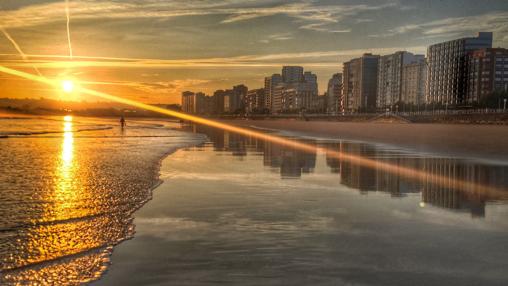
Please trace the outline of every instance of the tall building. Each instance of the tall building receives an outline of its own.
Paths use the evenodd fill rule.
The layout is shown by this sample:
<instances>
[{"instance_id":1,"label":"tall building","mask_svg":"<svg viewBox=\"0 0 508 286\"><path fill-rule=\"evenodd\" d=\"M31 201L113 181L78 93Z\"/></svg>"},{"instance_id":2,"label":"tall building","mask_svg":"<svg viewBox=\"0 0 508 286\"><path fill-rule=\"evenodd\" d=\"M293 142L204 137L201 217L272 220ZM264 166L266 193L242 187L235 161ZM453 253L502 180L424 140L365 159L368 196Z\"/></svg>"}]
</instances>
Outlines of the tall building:
<instances>
[{"instance_id":1,"label":"tall building","mask_svg":"<svg viewBox=\"0 0 508 286\"><path fill-rule=\"evenodd\" d=\"M282 112L284 108L283 101L284 93L286 89L286 87L283 83L279 83L273 87L272 94L272 102L271 113L278 113Z\"/></svg>"},{"instance_id":2,"label":"tall building","mask_svg":"<svg viewBox=\"0 0 508 286\"><path fill-rule=\"evenodd\" d=\"M299 66L283 66L282 73L282 78L283 82L288 83L294 83L301 82L303 79L303 67Z\"/></svg>"},{"instance_id":3,"label":"tall building","mask_svg":"<svg viewBox=\"0 0 508 286\"><path fill-rule=\"evenodd\" d=\"M272 110L272 106L274 87L282 83L282 76L279 74L273 74L273 75L269 77L265 77L265 84L264 88L265 100L264 99L266 109L270 111Z\"/></svg>"},{"instance_id":4,"label":"tall building","mask_svg":"<svg viewBox=\"0 0 508 286\"><path fill-rule=\"evenodd\" d=\"M265 106L264 102L265 98L264 94L264 90L265 89L261 88L260 89L256 89L248 90L245 100L245 106L246 112L251 113L260 113L264 111L265 110Z\"/></svg>"},{"instance_id":5,"label":"tall building","mask_svg":"<svg viewBox=\"0 0 508 286\"><path fill-rule=\"evenodd\" d=\"M312 93L317 96L318 92L318 86L317 79L317 75L312 73L311 71L306 71L305 73L304 71L303 82L304 87L303 89Z\"/></svg>"},{"instance_id":6,"label":"tall building","mask_svg":"<svg viewBox=\"0 0 508 286\"><path fill-rule=\"evenodd\" d=\"M182 111L186 113L194 113L195 97L195 93L190 91L185 91L183 92L182 93L182 103L181 101L182 107Z\"/></svg>"},{"instance_id":7,"label":"tall building","mask_svg":"<svg viewBox=\"0 0 508 286\"><path fill-rule=\"evenodd\" d=\"M491 48L493 36L492 32L480 32L477 37L468 37L431 45L427 50L428 64L426 98L427 103L436 103L456 105L463 105L473 103L473 99L468 97L467 88L467 54L474 50L485 48Z\"/></svg>"},{"instance_id":8,"label":"tall building","mask_svg":"<svg viewBox=\"0 0 508 286\"><path fill-rule=\"evenodd\" d=\"M326 96L326 113L331 114L336 114L341 111L343 106L342 101L343 100L342 95L342 89L343 85L342 80L342 73L335 73L332 77L328 82L328 86Z\"/></svg>"},{"instance_id":9,"label":"tall building","mask_svg":"<svg viewBox=\"0 0 508 286\"><path fill-rule=\"evenodd\" d=\"M229 89L224 91L224 112L231 113L237 113L245 111L245 98L247 94L248 89L245 85L241 84L233 87L233 89Z\"/></svg>"},{"instance_id":10,"label":"tall building","mask_svg":"<svg viewBox=\"0 0 508 286\"><path fill-rule=\"evenodd\" d=\"M284 66L282 70L282 76L278 74L275 74L270 77L265 78L265 105L270 107L270 112L275 113L304 110L311 111L315 110L318 106L317 102L318 98L318 86L316 74L309 71L304 72L303 67L295 66Z\"/></svg>"},{"instance_id":11,"label":"tall building","mask_svg":"<svg viewBox=\"0 0 508 286\"><path fill-rule=\"evenodd\" d=\"M241 84L233 87L233 92L234 96L231 105L233 108L233 110L240 110L240 111L244 110L245 106L244 101L247 94L248 90L247 86Z\"/></svg>"},{"instance_id":12,"label":"tall building","mask_svg":"<svg viewBox=\"0 0 508 286\"><path fill-rule=\"evenodd\" d=\"M317 75L309 71L304 73L302 81L295 83L289 83L288 87L296 89L297 95L297 102L296 109L303 109L309 111L314 110L317 105L318 92Z\"/></svg>"},{"instance_id":13,"label":"tall building","mask_svg":"<svg viewBox=\"0 0 508 286\"><path fill-rule=\"evenodd\" d=\"M344 106L342 111L353 112L375 108L376 104L378 65L380 56L368 53L360 57L344 63L343 72L343 86Z\"/></svg>"},{"instance_id":14,"label":"tall building","mask_svg":"<svg viewBox=\"0 0 508 286\"><path fill-rule=\"evenodd\" d=\"M208 97L202 92L197 92L195 95L195 114L202 114L209 113L210 104L210 97Z\"/></svg>"},{"instance_id":15,"label":"tall building","mask_svg":"<svg viewBox=\"0 0 508 286\"><path fill-rule=\"evenodd\" d=\"M297 89L293 88L284 88L282 89L281 98L281 108L280 112L284 112L285 111L287 112L296 111L300 108L301 104L299 101L300 99L299 94Z\"/></svg>"},{"instance_id":16,"label":"tall building","mask_svg":"<svg viewBox=\"0 0 508 286\"><path fill-rule=\"evenodd\" d=\"M223 90L216 90L213 95L215 107L215 113L220 114L224 113L224 101L225 91Z\"/></svg>"},{"instance_id":17,"label":"tall building","mask_svg":"<svg viewBox=\"0 0 508 286\"><path fill-rule=\"evenodd\" d=\"M188 91L184 91L183 93L182 91L182 110L187 113L196 114L200 114L207 113L208 98L205 94L200 92L196 93Z\"/></svg>"},{"instance_id":18,"label":"tall building","mask_svg":"<svg viewBox=\"0 0 508 286\"><path fill-rule=\"evenodd\" d=\"M382 56L379 58L378 71L377 97L376 104L377 108L384 110L385 108L389 108L402 101L403 72L404 66L405 66L425 57L422 55L417 55L404 51L400 51L393 54Z\"/></svg>"},{"instance_id":19,"label":"tall building","mask_svg":"<svg viewBox=\"0 0 508 286\"><path fill-rule=\"evenodd\" d=\"M425 97L426 79L427 67L426 60L423 58L404 66L403 68L402 85L402 102L406 104L415 105L417 106L425 103Z\"/></svg>"},{"instance_id":20,"label":"tall building","mask_svg":"<svg viewBox=\"0 0 508 286\"><path fill-rule=\"evenodd\" d=\"M467 98L473 103L482 101L496 91L508 91L508 49L500 48L488 48L486 49L479 49L468 54L468 63Z\"/></svg>"}]
</instances>

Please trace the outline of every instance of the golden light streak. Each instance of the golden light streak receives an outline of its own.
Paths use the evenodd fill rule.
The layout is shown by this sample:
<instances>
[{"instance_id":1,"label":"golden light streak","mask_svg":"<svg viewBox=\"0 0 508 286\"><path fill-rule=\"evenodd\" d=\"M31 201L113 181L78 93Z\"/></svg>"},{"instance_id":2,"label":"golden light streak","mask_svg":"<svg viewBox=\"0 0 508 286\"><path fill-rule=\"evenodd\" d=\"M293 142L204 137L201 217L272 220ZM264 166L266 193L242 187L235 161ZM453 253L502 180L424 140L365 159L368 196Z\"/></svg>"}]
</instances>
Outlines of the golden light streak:
<instances>
[{"instance_id":1,"label":"golden light streak","mask_svg":"<svg viewBox=\"0 0 508 286\"><path fill-rule=\"evenodd\" d=\"M13 38L7 31L7 30L2 27L0 27L0 30L4 35L12 44L22 58L24 62L29 62L29 60L27 56L22 50L21 48ZM32 66L39 76L43 76L42 75L38 69L37 67L32 64L31 66Z\"/></svg>"},{"instance_id":2,"label":"golden light streak","mask_svg":"<svg viewBox=\"0 0 508 286\"><path fill-rule=\"evenodd\" d=\"M445 187L455 186L459 191L471 194L481 194L490 199L508 199L508 193L494 187L486 186L471 182L429 173L419 170L395 165L334 150L328 149L326 151L328 155L358 165L374 169L380 169L393 174L426 182L430 182ZM99 97L107 100L116 102L178 118L200 124L255 138L301 150L307 152L315 152L316 147L308 144L276 136L242 128L219 122L195 116L162 108L142 103L132 100L85 88L79 88L81 93ZM59 87L59 82L54 80L48 79L27 73L0 66L0 72L2 72L38 82L47 84L57 88Z\"/></svg>"},{"instance_id":3,"label":"golden light streak","mask_svg":"<svg viewBox=\"0 0 508 286\"><path fill-rule=\"evenodd\" d=\"M73 54L71 41L70 24L70 17L69 4L69 0L65 0L65 4L66 4L65 8L66 14L66 23L68 42L69 52L69 56L72 61L73 57Z\"/></svg>"}]
</instances>

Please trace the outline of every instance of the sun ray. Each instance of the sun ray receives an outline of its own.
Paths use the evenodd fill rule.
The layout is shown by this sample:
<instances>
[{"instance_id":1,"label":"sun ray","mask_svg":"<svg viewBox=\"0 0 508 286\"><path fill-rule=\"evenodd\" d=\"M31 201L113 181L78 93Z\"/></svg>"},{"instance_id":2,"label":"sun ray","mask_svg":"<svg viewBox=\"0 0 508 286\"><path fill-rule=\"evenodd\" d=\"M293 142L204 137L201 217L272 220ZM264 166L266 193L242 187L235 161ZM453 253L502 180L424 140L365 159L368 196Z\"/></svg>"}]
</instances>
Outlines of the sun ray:
<instances>
[{"instance_id":1,"label":"sun ray","mask_svg":"<svg viewBox=\"0 0 508 286\"><path fill-rule=\"evenodd\" d=\"M495 187L487 186L471 182L430 173L421 170L404 167L338 151L329 149L325 149L328 155L358 165L375 169L380 169L393 174L426 182L430 182L445 187L454 186L459 191L469 194L477 194L481 193L490 199L508 199L508 193ZM154 106L102 92L86 88L79 88L80 93L89 95L143 109L189 121L196 123L263 140L277 144L291 147L306 152L315 152L316 147L308 144L269 134L259 132L187 114ZM60 88L60 81L42 77L32 74L16 70L0 65L0 72L5 73L41 83L47 84L56 88Z\"/></svg>"}]
</instances>

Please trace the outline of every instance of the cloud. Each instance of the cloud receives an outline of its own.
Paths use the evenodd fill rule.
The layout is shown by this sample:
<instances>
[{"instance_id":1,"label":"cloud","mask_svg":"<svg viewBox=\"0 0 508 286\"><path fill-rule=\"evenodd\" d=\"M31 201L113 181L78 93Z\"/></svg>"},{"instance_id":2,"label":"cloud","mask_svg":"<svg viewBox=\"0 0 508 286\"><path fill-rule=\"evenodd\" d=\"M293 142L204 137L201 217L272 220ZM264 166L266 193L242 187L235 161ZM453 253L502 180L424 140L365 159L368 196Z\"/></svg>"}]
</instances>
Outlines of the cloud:
<instances>
[{"instance_id":1,"label":"cloud","mask_svg":"<svg viewBox=\"0 0 508 286\"><path fill-rule=\"evenodd\" d=\"M491 31L497 34L504 34L508 33L508 12L493 12L485 14L472 16L447 18L423 23L417 24L408 24L390 30L386 33L373 35L369 35L369 37L377 38L394 36L402 34L413 33L420 33L425 38L448 37L467 35L481 31ZM505 41L503 37L501 41Z\"/></svg>"},{"instance_id":2,"label":"cloud","mask_svg":"<svg viewBox=\"0 0 508 286\"><path fill-rule=\"evenodd\" d=\"M309 24L301 26L300 25L300 29L303 29L317 31L321 32L340 33L347 33L351 32L351 29L337 30L332 29L324 27L325 23L311 23L313 24Z\"/></svg>"},{"instance_id":3,"label":"cloud","mask_svg":"<svg viewBox=\"0 0 508 286\"><path fill-rule=\"evenodd\" d=\"M402 50L407 50L416 53L425 53L426 46L413 46L411 47L398 47L344 50L283 53L252 55L245 55L232 57L218 58L184 59L176 60L154 59L123 58L101 57L82 57L76 56L74 61L66 61L66 57L62 56L38 55L27 55L29 59L27 62L13 59L13 55L0 55L0 62L7 66L16 67L28 67L35 66L39 68L45 68L49 69L54 68L59 69L85 67L139 68L199 68L222 67L278 67L285 64L297 61L306 66L326 66L331 67L338 66L340 62L359 56L367 52L375 54L388 54Z\"/></svg>"},{"instance_id":4,"label":"cloud","mask_svg":"<svg viewBox=\"0 0 508 286\"><path fill-rule=\"evenodd\" d=\"M262 40L259 41L262 43L269 43L275 41L284 41L293 39L292 33L281 33L277 34L274 34L270 35L266 38Z\"/></svg>"},{"instance_id":5,"label":"cloud","mask_svg":"<svg viewBox=\"0 0 508 286\"><path fill-rule=\"evenodd\" d=\"M350 29L337 29L331 26L338 23L347 17L354 16L367 11L374 11L396 6L394 3L378 5L315 5L311 2L290 4L273 7L258 9L246 9L240 10L226 18L222 23L231 23L254 19L259 17L263 17L277 15L284 15L306 23L299 27L300 29L311 30L320 32L341 33L345 33L350 32Z\"/></svg>"},{"instance_id":6,"label":"cloud","mask_svg":"<svg viewBox=\"0 0 508 286\"><path fill-rule=\"evenodd\" d=\"M194 79L184 79L180 80L174 80L162 82L148 82L126 81L79 81L79 85L99 85L120 86L133 88L139 91L152 94L177 94L186 89L191 89L197 86L205 84L210 82L210 80Z\"/></svg>"},{"instance_id":7,"label":"cloud","mask_svg":"<svg viewBox=\"0 0 508 286\"><path fill-rule=\"evenodd\" d=\"M220 22L224 25L264 17L278 15L284 15L303 23L299 28L323 32L330 32L334 33L347 31L350 29L337 29L332 26L338 23L348 16L354 16L366 11L372 11L396 6L392 3L377 5L319 5L312 1L307 1L296 3L275 5L270 1L241 1L235 0L201 1L194 0L186 1L155 1L131 2L125 1L121 2L88 0L70 2L71 20L87 20L121 18L166 18L182 16L213 15L224 15L225 19ZM28 6L15 10L8 10L0 11L0 26L12 28L35 26L58 22L65 21L65 2L48 3Z\"/></svg>"},{"instance_id":8,"label":"cloud","mask_svg":"<svg viewBox=\"0 0 508 286\"><path fill-rule=\"evenodd\" d=\"M357 23L370 23L374 21L373 19L365 18L358 18L354 21Z\"/></svg>"}]
</instances>

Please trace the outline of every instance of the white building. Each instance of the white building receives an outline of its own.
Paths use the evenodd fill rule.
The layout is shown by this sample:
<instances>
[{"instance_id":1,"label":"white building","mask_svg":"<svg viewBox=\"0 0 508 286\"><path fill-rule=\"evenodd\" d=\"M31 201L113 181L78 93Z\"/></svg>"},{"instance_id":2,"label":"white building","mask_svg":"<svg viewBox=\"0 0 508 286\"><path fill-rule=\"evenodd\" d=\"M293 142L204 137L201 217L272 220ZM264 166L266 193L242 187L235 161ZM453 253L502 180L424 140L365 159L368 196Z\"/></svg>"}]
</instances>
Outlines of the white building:
<instances>
[{"instance_id":1,"label":"white building","mask_svg":"<svg viewBox=\"0 0 508 286\"><path fill-rule=\"evenodd\" d=\"M403 73L402 96L402 102L406 104L413 105L420 105L425 104L426 79L427 67L425 59L418 59L418 60L407 65L403 66Z\"/></svg>"},{"instance_id":2,"label":"white building","mask_svg":"<svg viewBox=\"0 0 508 286\"><path fill-rule=\"evenodd\" d=\"M343 103L342 90L343 85L342 80L342 73L335 73L332 77L328 82L328 86L326 96L326 112L329 114L336 114L342 110Z\"/></svg>"},{"instance_id":3,"label":"white building","mask_svg":"<svg viewBox=\"0 0 508 286\"><path fill-rule=\"evenodd\" d=\"M424 55L417 55L404 51L400 51L393 54L381 56L379 60L378 71L378 80L377 89L376 108L383 110L386 108L390 108L402 101L403 79L403 75L404 66L424 59Z\"/></svg>"}]
</instances>

